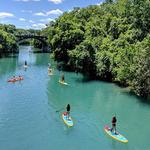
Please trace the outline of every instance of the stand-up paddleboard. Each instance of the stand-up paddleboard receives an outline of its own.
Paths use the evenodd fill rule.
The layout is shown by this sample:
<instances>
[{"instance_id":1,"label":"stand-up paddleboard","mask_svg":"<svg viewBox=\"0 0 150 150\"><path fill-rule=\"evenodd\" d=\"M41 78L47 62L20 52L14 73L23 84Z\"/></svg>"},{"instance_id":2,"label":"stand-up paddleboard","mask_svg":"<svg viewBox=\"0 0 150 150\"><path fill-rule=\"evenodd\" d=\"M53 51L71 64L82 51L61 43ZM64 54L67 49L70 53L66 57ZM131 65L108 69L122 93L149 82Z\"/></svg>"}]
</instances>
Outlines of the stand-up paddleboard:
<instances>
[{"instance_id":1,"label":"stand-up paddleboard","mask_svg":"<svg viewBox=\"0 0 150 150\"><path fill-rule=\"evenodd\" d=\"M69 84L63 81L59 80L59 83L65 85L69 85Z\"/></svg>"},{"instance_id":2,"label":"stand-up paddleboard","mask_svg":"<svg viewBox=\"0 0 150 150\"><path fill-rule=\"evenodd\" d=\"M72 127L73 125L73 121L71 117L70 118L70 115L68 119L67 112L63 112L62 114L62 118L64 122L68 127Z\"/></svg>"},{"instance_id":3,"label":"stand-up paddleboard","mask_svg":"<svg viewBox=\"0 0 150 150\"><path fill-rule=\"evenodd\" d=\"M24 65L25 70L27 67L28 69L28 65Z\"/></svg>"},{"instance_id":4,"label":"stand-up paddleboard","mask_svg":"<svg viewBox=\"0 0 150 150\"><path fill-rule=\"evenodd\" d=\"M106 125L104 128L104 130L109 136L118 141L124 143L128 143L128 140L122 135L118 132L116 134L113 132L111 132L111 128L110 127Z\"/></svg>"},{"instance_id":5,"label":"stand-up paddleboard","mask_svg":"<svg viewBox=\"0 0 150 150\"><path fill-rule=\"evenodd\" d=\"M54 74L52 72L48 72L48 75L51 76Z\"/></svg>"},{"instance_id":6,"label":"stand-up paddleboard","mask_svg":"<svg viewBox=\"0 0 150 150\"><path fill-rule=\"evenodd\" d=\"M49 69L48 67L48 74L49 76L53 75L52 69Z\"/></svg>"}]
</instances>

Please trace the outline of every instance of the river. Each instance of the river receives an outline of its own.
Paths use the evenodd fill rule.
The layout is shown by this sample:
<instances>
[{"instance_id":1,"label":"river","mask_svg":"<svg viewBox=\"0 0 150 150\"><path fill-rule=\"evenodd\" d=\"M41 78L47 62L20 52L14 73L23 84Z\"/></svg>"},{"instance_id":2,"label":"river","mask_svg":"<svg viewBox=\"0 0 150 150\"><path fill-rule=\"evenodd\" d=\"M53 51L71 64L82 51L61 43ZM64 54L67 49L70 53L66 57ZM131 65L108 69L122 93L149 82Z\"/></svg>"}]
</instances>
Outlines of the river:
<instances>
[{"instance_id":1,"label":"river","mask_svg":"<svg viewBox=\"0 0 150 150\"><path fill-rule=\"evenodd\" d=\"M27 46L21 46L19 55L0 59L0 149L3 150L65 150L69 149L74 150L149 150L150 148L149 136L150 132L150 103L135 96L128 93L126 89L118 87L115 84L97 81L86 81L81 74L77 74L68 72L65 72L65 79L71 85L67 86L61 86L58 82L61 73L56 68L55 62L51 61L49 54L36 54L28 51L33 51L34 48ZM114 140L104 133L103 128L105 124L111 125L111 119L114 114L116 114L118 120L117 124L117 128L129 141L127 145ZM65 126L61 118L61 108L65 107L69 102L71 105L71 115L74 121L74 125L71 129ZM24 81L13 83L8 83L7 80L14 75L21 75L24 77ZM47 65L50 61L54 69L54 76L48 76L47 71ZM29 66L25 72L23 65L25 60L27 60Z\"/></svg>"}]
</instances>

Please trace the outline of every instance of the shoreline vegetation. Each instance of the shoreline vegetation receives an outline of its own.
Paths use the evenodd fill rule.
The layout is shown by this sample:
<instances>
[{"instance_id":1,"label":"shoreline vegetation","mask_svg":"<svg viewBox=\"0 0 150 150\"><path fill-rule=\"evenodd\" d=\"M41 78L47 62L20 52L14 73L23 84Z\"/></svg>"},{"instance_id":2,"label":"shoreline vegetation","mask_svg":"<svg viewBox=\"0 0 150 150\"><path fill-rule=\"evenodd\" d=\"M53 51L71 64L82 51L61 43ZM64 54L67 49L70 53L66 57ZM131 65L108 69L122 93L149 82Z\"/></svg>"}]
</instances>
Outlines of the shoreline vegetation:
<instances>
[{"instance_id":1,"label":"shoreline vegetation","mask_svg":"<svg viewBox=\"0 0 150 150\"><path fill-rule=\"evenodd\" d=\"M8 55L10 53L17 53L18 51L18 47L16 41L16 36L15 38L14 33L16 29L14 25L6 25L0 24L0 57L5 56L3 55Z\"/></svg>"},{"instance_id":2,"label":"shoreline vegetation","mask_svg":"<svg viewBox=\"0 0 150 150\"><path fill-rule=\"evenodd\" d=\"M85 8L81 8L75 7L72 11L63 13L60 17L48 24L46 28L40 31L31 30L17 29L12 25L4 25L0 24L0 54L7 52L13 52L18 51L15 35L17 33L21 34L24 33L37 33L48 37L47 42L51 49L52 54L54 58L63 69L69 71L79 72L90 78L117 83L119 85L125 87L129 87L132 92L141 97L150 98L150 0L107 0L99 5L92 5ZM31 44L38 48L43 46L35 40L30 43Z\"/></svg>"},{"instance_id":3,"label":"shoreline vegetation","mask_svg":"<svg viewBox=\"0 0 150 150\"><path fill-rule=\"evenodd\" d=\"M28 29L29 30L21 29L17 29L14 25L8 24L0 24L0 57L7 56L11 53L19 53L19 45L31 45L35 47L35 48L39 48L41 49L43 44L38 41L34 39L30 40L30 39L23 40L18 43L17 44L17 39L16 35L20 35L24 34L28 35L29 34L34 34L38 35L42 32L40 30Z\"/></svg>"}]
</instances>

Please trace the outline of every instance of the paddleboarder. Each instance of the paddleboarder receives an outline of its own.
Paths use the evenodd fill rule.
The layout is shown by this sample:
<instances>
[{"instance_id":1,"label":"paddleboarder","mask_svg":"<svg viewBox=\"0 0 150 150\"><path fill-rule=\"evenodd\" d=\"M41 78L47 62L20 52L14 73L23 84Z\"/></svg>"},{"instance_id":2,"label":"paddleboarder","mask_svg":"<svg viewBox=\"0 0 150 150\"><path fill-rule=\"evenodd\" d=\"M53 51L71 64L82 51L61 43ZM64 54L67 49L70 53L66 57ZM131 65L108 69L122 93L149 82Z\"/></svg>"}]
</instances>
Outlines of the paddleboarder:
<instances>
[{"instance_id":1,"label":"paddleboarder","mask_svg":"<svg viewBox=\"0 0 150 150\"><path fill-rule=\"evenodd\" d=\"M112 125L111 132L115 132L113 133L117 134L116 129L116 124L117 120L115 114L112 118Z\"/></svg>"},{"instance_id":2,"label":"paddleboarder","mask_svg":"<svg viewBox=\"0 0 150 150\"><path fill-rule=\"evenodd\" d=\"M65 82L65 79L64 74L62 74L61 79L62 82Z\"/></svg>"},{"instance_id":3,"label":"paddleboarder","mask_svg":"<svg viewBox=\"0 0 150 150\"><path fill-rule=\"evenodd\" d=\"M67 116L69 120L70 110L70 104L68 104L66 108L67 112Z\"/></svg>"},{"instance_id":4,"label":"paddleboarder","mask_svg":"<svg viewBox=\"0 0 150 150\"><path fill-rule=\"evenodd\" d=\"M25 64L23 65L27 66L27 61L25 59Z\"/></svg>"}]
</instances>

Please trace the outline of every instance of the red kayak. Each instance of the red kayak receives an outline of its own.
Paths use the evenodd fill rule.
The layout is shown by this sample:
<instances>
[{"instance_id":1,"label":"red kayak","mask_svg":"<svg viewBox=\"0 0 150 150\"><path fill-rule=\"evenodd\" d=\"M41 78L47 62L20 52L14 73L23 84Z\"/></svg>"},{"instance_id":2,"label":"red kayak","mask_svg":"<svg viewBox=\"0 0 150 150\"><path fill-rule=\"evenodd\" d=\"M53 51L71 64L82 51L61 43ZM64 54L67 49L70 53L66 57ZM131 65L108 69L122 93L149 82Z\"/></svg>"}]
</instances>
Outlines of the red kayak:
<instances>
[{"instance_id":1,"label":"red kayak","mask_svg":"<svg viewBox=\"0 0 150 150\"><path fill-rule=\"evenodd\" d=\"M15 78L10 79L6 82L13 82L20 81L24 79L23 77L17 77Z\"/></svg>"}]
</instances>

